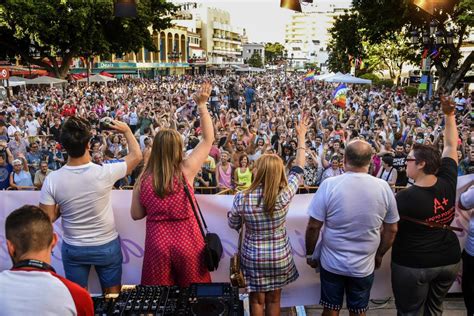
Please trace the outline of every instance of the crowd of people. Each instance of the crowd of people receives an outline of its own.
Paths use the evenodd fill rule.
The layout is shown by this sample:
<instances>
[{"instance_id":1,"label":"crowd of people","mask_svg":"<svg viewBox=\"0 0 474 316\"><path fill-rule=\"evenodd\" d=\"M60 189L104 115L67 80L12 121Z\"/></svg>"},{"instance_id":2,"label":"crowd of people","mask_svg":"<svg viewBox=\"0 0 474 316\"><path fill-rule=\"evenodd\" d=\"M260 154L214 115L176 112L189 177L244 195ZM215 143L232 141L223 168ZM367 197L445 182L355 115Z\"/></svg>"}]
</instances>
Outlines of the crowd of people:
<instances>
[{"instance_id":1,"label":"crowd of people","mask_svg":"<svg viewBox=\"0 0 474 316\"><path fill-rule=\"evenodd\" d=\"M0 118L1 155L0 170L2 188L26 189L41 188L40 207L53 221L62 217L63 235L62 255L66 278L86 288L90 267L95 266L104 293L116 293L120 290L122 257L110 201L110 189L134 185L130 216L135 220L146 219L145 250L141 283L186 286L194 282L211 282L211 277L203 261L205 240L200 238L199 227L190 207L195 195L188 188L210 187L217 191L237 192L229 218L229 227L246 230L241 256L242 268L250 295L251 315L279 315L281 288L298 278L285 226L289 203L300 187L309 192L319 187L308 210L310 218L306 232L307 264L321 271L321 302L325 315L338 314L345 292L350 313L361 315L366 311L376 268L380 267L384 254L393 246L392 281L398 312L403 315L422 314L440 316L444 297L460 269L461 251L457 238L450 225L454 218L457 176L474 173L474 152L471 128L472 96L456 92L452 99L442 95L429 100L407 96L402 89L381 89L352 86L345 107L335 106L330 95L336 86L321 82L305 81L296 75L283 78L276 75L165 77L154 80L126 80L106 85L81 86L71 85L61 89L23 91L2 107ZM472 270L474 222L471 217L468 245L463 255L464 269ZM474 290L470 274L462 287L466 295ZM469 296L465 301L469 314L474 312ZM471 197L460 203L470 209ZM14 263L26 259L16 254ZM394 191L408 186L395 196Z\"/></svg>"},{"instance_id":2,"label":"crowd of people","mask_svg":"<svg viewBox=\"0 0 474 316\"><path fill-rule=\"evenodd\" d=\"M411 182L406 175L406 157L413 143L432 144L441 148L443 120L439 111L439 101L412 97L405 94L403 89L389 89L354 86L349 93L345 109L331 105L331 96L334 86L319 82L307 82L296 76L290 76L285 80L275 75L256 75L251 77L215 76L187 77L164 77L157 80L123 80L105 85L81 86L74 83L66 87L20 91L0 107L0 164L3 171L0 180L0 189L26 189L41 188L42 180L51 171L59 169L67 160L67 155L60 143L61 128L66 118L73 116L86 118L91 124L90 154L94 163L100 164L117 162L129 153L126 138L105 128L101 121L108 117L126 122L139 140L145 164L151 150L154 136L161 128L175 128L182 136L186 154L190 153L198 142L202 132L197 119L196 106L191 97L202 80L211 80L212 89L208 107L211 113L216 136L208 158L193 181L201 193L215 193L225 190L233 192L249 188L252 179L254 162L264 153L276 153L283 159L288 171L294 162L297 144L295 126L297 120L304 112L310 116L304 176L300 184L311 192L326 179L343 173L342 162L345 147L352 139L366 139L372 146L374 155L372 160L370 173L389 182L393 188L405 186ZM470 120L473 94L456 93L457 115L461 142L458 151L459 160L458 175L473 173L474 152L471 155ZM144 163L135 172L115 184L116 188L134 185ZM29 171L31 179L25 176Z\"/></svg>"}]
</instances>

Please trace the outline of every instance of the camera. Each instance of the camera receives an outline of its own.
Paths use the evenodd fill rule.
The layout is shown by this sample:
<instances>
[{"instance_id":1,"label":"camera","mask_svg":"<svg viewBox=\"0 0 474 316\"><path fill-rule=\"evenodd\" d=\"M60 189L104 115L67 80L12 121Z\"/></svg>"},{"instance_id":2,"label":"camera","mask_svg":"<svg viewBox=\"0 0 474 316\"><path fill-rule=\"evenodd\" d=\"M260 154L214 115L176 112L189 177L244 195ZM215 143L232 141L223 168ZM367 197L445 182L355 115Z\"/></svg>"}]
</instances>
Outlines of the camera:
<instances>
[{"instance_id":1,"label":"camera","mask_svg":"<svg viewBox=\"0 0 474 316\"><path fill-rule=\"evenodd\" d=\"M112 123L112 118L108 117L105 117L100 120L100 129L103 130L108 130L112 129L113 121Z\"/></svg>"}]
</instances>

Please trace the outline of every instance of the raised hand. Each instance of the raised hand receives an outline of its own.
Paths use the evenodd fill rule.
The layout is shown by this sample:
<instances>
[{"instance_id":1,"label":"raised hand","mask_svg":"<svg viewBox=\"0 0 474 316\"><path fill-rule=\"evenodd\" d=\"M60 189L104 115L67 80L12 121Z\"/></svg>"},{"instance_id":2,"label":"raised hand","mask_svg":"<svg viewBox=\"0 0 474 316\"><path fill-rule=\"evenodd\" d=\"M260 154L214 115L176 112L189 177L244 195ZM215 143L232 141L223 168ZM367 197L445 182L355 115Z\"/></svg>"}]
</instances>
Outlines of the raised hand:
<instances>
[{"instance_id":1,"label":"raised hand","mask_svg":"<svg viewBox=\"0 0 474 316\"><path fill-rule=\"evenodd\" d=\"M305 137L308 127L309 119L309 115L305 114L303 114L303 115L297 126L295 127L297 134L298 137Z\"/></svg>"},{"instance_id":2,"label":"raised hand","mask_svg":"<svg viewBox=\"0 0 474 316\"><path fill-rule=\"evenodd\" d=\"M208 82L204 82L198 91L193 97L196 103L200 106L205 105L210 96L212 89L212 85Z\"/></svg>"},{"instance_id":3,"label":"raised hand","mask_svg":"<svg viewBox=\"0 0 474 316\"><path fill-rule=\"evenodd\" d=\"M124 134L127 132L131 132L130 127L125 123L117 120L113 120L110 125L110 128L114 130Z\"/></svg>"},{"instance_id":4,"label":"raised hand","mask_svg":"<svg viewBox=\"0 0 474 316\"><path fill-rule=\"evenodd\" d=\"M455 104L451 98L443 95L441 96L440 97L440 101L442 110L445 115L450 115L454 114L455 108Z\"/></svg>"}]
</instances>

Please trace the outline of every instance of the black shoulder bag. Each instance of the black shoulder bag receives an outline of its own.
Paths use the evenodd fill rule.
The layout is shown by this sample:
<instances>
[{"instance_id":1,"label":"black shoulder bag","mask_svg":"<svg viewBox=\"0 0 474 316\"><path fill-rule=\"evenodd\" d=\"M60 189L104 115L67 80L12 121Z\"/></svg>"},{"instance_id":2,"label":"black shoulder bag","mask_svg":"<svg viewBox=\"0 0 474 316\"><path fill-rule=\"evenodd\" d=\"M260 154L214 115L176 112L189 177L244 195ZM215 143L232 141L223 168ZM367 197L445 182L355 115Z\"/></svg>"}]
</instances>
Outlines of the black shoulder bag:
<instances>
[{"instance_id":1,"label":"black shoulder bag","mask_svg":"<svg viewBox=\"0 0 474 316\"><path fill-rule=\"evenodd\" d=\"M205 242L204 258L206 267L209 271L213 271L217 270L220 261L222 256L223 250L222 244L219 236L215 233L209 233L208 228L196 199L194 203L189 190L187 182L184 182L184 189L191 205L196 219L201 232ZM199 211L200 216L201 220L199 219L197 214L195 204ZM204 233L204 229L206 230L206 234Z\"/></svg>"}]
</instances>

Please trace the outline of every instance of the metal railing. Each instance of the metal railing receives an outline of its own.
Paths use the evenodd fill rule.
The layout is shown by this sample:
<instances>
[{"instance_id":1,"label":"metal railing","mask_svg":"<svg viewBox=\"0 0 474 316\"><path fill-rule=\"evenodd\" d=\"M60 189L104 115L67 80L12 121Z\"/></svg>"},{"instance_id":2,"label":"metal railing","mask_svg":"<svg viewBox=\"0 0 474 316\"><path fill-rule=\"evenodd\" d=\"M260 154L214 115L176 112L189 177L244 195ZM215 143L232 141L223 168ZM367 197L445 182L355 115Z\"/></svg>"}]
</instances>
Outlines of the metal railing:
<instances>
[{"instance_id":1,"label":"metal railing","mask_svg":"<svg viewBox=\"0 0 474 316\"><path fill-rule=\"evenodd\" d=\"M214 187L194 187L195 193L201 194L205 194L210 195L210 194L221 195L233 195L238 191L234 189L222 189L218 187L212 186ZM314 193L318 190L319 186L300 186L298 189L297 194L303 194ZM35 190L39 190L38 188L33 186L23 187L19 189L11 187L9 187L5 190L13 191L11 190L28 191ZM116 190L133 190L133 186L127 185L113 189ZM392 188L394 188L396 193L408 187L404 186L396 186Z\"/></svg>"}]
</instances>

